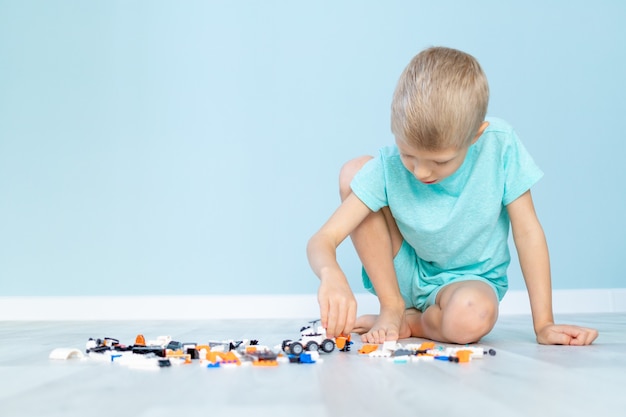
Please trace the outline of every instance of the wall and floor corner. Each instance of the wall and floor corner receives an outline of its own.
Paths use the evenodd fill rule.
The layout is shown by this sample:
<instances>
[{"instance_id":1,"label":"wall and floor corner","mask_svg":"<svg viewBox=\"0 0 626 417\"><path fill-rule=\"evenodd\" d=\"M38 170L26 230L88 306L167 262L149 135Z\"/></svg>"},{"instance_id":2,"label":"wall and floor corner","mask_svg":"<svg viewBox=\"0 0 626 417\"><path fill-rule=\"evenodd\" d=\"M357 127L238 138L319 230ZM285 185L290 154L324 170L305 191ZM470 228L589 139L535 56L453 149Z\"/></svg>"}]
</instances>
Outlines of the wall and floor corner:
<instances>
[{"instance_id":1,"label":"wall and floor corner","mask_svg":"<svg viewBox=\"0 0 626 417\"><path fill-rule=\"evenodd\" d=\"M38 321L131 320L214 320L237 319L287 319L300 318L304 321L319 318L319 310L315 295L225 295L203 296L81 296L63 297L59 296L45 297L0 297L0 321ZM606 313L626 313L626 289L597 289L593 290L556 290L553 299L555 315L579 313L593 314ZM500 306L500 315L530 315L530 308L526 292L518 290L508 293ZM370 294L356 293L360 314L376 314L379 308L377 299Z\"/></svg>"},{"instance_id":2,"label":"wall and floor corner","mask_svg":"<svg viewBox=\"0 0 626 417\"><path fill-rule=\"evenodd\" d=\"M185 3L97 1L77 6L71 1L0 2L0 319L117 317L121 314L188 317L315 315L317 281L310 271L303 251L307 240L337 206L337 171L346 160L390 144L389 103L398 75L413 55L429 45L445 45L465 50L478 58L489 78L491 93L489 114L510 121L545 174L532 193L550 245L556 312L624 311L624 279L621 262L626 244L626 195L622 192L626 177L622 156L626 150L618 122L626 111L626 50L623 46L626 2L531 2L459 1L318 2L311 4L238 0L226 3L191 1ZM528 312L523 280L514 257L510 272L511 292L503 302L502 313ZM348 243L340 248L339 259L356 291L360 290L359 261ZM370 297L359 293L363 310L376 311Z\"/></svg>"}]
</instances>

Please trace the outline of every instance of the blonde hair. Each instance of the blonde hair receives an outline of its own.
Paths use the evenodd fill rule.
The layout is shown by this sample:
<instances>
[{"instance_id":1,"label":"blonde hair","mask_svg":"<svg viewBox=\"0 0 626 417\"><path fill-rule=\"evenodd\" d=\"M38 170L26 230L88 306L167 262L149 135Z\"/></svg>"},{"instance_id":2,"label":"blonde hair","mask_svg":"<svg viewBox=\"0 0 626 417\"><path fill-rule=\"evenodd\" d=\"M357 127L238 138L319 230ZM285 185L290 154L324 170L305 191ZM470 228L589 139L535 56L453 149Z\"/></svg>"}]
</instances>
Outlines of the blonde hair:
<instances>
[{"instance_id":1,"label":"blonde hair","mask_svg":"<svg viewBox=\"0 0 626 417\"><path fill-rule=\"evenodd\" d=\"M468 54L454 49L441 47L432 47L421 52L413 58L403 72L398 82L392 101L391 128L395 136L410 145L427 150L437 150L453 147L469 146L486 116L489 94L487 79L476 59Z\"/></svg>"}]
</instances>

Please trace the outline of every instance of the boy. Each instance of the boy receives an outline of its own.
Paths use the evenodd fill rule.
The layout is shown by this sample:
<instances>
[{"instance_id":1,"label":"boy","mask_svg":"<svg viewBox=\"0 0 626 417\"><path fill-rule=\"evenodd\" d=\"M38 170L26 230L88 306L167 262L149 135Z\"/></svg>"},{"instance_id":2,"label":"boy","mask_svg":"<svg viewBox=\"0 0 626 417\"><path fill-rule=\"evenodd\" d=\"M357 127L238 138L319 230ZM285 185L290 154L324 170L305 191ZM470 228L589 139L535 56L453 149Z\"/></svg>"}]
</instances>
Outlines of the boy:
<instances>
[{"instance_id":1,"label":"boy","mask_svg":"<svg viewBox=\"0 0 626 417\"><path fill-rule=\"evenodd\" d=\"M545 236L534 210L530 189L542 175L508 124L498 119L485 120L489 93L486 78L478 62L471 56L458 50L437 47L424 50L411 61L401 76L393 97L391 123L396 145L383 148L377 157L361 157L346 163L340 174L341 205L328 221L308 242L307 253L312 269L320 279L318 295L322 323L330 337L351 332L361 333L363 342L376 343L410 337L421 337L443 342L463 344L477 342L494 327L498 313L498 305L508 288L506 272L510 259L507 242L510 224L529 295L535 333L540 344L589 345L597 336L597 330L570 325L555 325L553 321L549 259ZM376 294L380 303L380 314L356 317L356 301L344 274L336 261L336 248L349 234L363 265L363 281L366 288Z\"/></svg>"}]
</instances>

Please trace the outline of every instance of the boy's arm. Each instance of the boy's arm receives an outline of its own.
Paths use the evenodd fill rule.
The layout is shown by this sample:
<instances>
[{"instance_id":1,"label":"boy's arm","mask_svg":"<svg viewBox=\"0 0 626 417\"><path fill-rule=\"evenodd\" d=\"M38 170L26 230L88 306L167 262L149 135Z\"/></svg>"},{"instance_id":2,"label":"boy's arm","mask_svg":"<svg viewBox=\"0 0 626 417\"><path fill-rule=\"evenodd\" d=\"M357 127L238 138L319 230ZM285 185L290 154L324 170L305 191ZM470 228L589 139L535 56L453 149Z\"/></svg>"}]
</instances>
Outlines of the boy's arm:
<instances>
[{"instance_id":1,"label":"boy's arm","mask_svg":"<svg viewBox=\"0 0 626 417\"><path fill-rule=\"evenodd\" d=\"M578 326L564 325L555 325L553 316L550 265L548 250L544 233L536 214L530 191L528 191L507 206L507 210L510 218L514 241L517 250L521 268L529 295L534 328L538 343L543 344L590 345L597 336L597 330Z\"/></svg>"},{"instance_id":2,"label":"boy's arm","mask_svg":"<svg viewBox=\"0 0 626 417\"><path fill-rule=\"evenodd\" d=\"M355 195L351 193L319 231L312 236L307 245L307 256L312 269L320 280L318 295L320 307L321 323L327 330L327 335L331 337L350 333L356 320L356 300L350 288L347 280L336 259L336 249L343 240L370 214L371 210Z\"/></svg>"}]
</instances>

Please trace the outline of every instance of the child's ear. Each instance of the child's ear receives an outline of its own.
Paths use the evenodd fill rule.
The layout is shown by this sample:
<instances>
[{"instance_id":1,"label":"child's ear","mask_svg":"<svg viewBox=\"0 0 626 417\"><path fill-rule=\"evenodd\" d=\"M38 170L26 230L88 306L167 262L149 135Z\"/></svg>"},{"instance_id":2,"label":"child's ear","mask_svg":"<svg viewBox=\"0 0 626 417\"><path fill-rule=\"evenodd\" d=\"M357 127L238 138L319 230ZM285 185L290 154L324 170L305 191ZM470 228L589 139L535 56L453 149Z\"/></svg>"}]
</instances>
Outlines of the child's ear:
<instances>
[{"instance_id":1,"label":"child's ear","mask_svg":"<svg viewBox=\"0 0 626 417\"><path fill-rule=\"evenodd\" d=\"M479 138L484 132L489 125L489 122L485 121L480 125L480 126L476 135L472 141L472 144L476 143Z\"/></svg>"}]
</instances>

